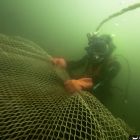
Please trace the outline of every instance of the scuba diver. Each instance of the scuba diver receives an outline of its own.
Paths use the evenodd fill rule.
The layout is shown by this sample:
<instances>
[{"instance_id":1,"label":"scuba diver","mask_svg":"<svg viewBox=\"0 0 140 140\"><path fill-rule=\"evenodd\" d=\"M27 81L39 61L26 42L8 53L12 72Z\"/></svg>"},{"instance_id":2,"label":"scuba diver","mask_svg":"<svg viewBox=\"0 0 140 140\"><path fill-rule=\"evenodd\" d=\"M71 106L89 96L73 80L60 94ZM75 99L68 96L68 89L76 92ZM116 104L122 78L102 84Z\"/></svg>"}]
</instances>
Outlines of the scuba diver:
<instances>
[{"instance_id":1,"label":"scuba diver","mask_svg":"<svg viewBox=\"0 0 140 140\"><path fill-rule=\"evenodd\" d=\"M113 43L112 39L109 35L105 35L97 36L96 34L92 35L88 34L88 47L86 48L87 54L82 58L78 61L67 61L63 58L52 58L52 63L62 68L65 68L69 73L72 79L64 81L65 86L68 91L73 92L83 90L88 90L94 93L97 93L108 92L111 87L111 83L112 79L116 76L120 69L120 65L112 56L112 54L115 48L116 48L114 44ZM136 3L127 7L126 7L102 20L98 26L95 31L98 32L103 25L110 20L127 12L135 9L140 7L140 3ZM79 68L81 73L76 73L77 68L78 70Z\"/></svg>"},{"instance_id":2,"label":"scuba diver","mask_svg":"<svg viewBox=\"0 0 140 140\"><path fill-rule=\"evenodd\" d=\"M102 35L98 36L94 34L89 34L87 35L88 39L88 47L85 48L86 52L87 52L85 56L83 56L80 60L76 61L67 61L63 58L53 58L52 60L53 64L54 64L62 68L65 68L66 70L69 74L71 78L71 79L64 81L64 85L67 90L72 93L77 92L84 90L88 91L92 93L102 94L108 92L110 92L111 83L112 79L116 76L120 69L120 65L112 56L113 51L116 47L113 43L112 38L108 35Z\"/></svg>"}]
</instances>

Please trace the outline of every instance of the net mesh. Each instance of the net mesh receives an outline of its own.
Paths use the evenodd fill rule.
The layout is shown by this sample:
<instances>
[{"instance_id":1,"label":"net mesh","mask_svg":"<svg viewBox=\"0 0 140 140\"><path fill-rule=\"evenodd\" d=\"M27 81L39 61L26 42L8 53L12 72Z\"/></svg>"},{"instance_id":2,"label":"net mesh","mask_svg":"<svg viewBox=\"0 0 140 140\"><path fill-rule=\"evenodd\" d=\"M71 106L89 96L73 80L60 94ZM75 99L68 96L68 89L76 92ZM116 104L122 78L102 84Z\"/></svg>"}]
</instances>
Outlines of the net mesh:
<instances>
[{"instance_id":1,"label":"net mesh","mask_svg":"<svg viewBox=\"0 0 140 140\"><path fill-rule=\"evenodd\" d=\"M11 37L1 34L0 37L0 140L32 140L36 139L43 140L108 140L123 140L128 139L129 133L124 124L124 122L122 126L120 120L116 119L102 103L95 97L86 91L82 91L76 95L72 95L68 94L63 85L62 79L61 79L54 66L50 63L48 54L36 44L30 41L24 39L20 37ZM63 75L63 72L60 73Z\"/></svg>"}]
</instances>

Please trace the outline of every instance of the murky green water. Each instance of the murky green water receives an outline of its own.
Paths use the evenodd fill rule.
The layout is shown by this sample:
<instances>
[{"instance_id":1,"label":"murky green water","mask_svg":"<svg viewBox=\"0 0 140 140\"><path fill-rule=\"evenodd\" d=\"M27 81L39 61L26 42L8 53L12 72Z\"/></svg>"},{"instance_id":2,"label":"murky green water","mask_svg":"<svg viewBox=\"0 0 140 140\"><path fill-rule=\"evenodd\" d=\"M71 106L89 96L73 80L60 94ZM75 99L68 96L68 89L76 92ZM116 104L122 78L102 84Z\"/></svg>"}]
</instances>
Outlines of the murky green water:
<instances>
[{"instance_id":1,"label":"murky green water","mask_svg":"<svg viewBox=\"0 0 140 140\"><path fill-rule=\"evenodd\" d=\"M83 56L85 53L84 49L87 44L87 40L86 35L89 32L93 32L101 21L109 15L131 4L135 3L140 2L139 0L96 0L58 0L60 1L52 0L43 0L39 1L31 0L21 0L23 1L15 0L10 1L4 0L0 2L0 33L11 35L18 35L34 41L40 45L49 52L52 56L61 56L67 59L77 59ZM113 19L107 23L101 28L100 33L103 34L103 33L112 34L114 37L114 41L117 46L115 54L120 54L124 57L118 57L118 62L119 60L122 66L121 71L114 81L114 86L119 88L113 88L113 96L110 97L106 95L103 96L102 101L110 110L115 116L118 116L125 120L132 128L136 128L139 132L140 130L140 85L139 87L140 81L140 33L139 27L140 23L139 16L140 18L140 8L132 11ZM125 91L128 79L130 77L130 82L128 86L128 92L126 93ZM126 96L127 96L127 101L124 101Z\"/></svg>"}]
</instances>

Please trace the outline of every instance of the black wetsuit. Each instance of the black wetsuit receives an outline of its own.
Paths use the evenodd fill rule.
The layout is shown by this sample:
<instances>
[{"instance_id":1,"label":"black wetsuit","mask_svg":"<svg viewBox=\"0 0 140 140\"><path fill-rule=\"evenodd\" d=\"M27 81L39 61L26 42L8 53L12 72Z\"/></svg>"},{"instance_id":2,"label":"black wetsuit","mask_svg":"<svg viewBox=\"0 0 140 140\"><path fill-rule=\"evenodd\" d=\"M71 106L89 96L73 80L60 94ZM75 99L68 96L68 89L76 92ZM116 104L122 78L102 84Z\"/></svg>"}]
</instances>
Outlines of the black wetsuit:
<instances>
[{"instance_id":1,"label":"black wetsuit","mask_svg":"<svg viewBox=\"0 0 140 140\"><path fill-rule=\"evenodd\" d=\"M120 69L120 64L115 60L111 58L109 58L99 63L94 63L90 62L87 55L78 61L69 61L67 62L68 66L67 65L67 70L69 73L71 77L71 78L76 79L87 77L88 78L92 78L94 84L93 88L88 91L96 93L99 95L100 93L102 94L106 92L109 93L110 86L111 82L112 79L116 76ZM75 71L78 69L80 70L78 71L82 71L80 74ZM83 71L82 70L83 68Z\"/></svg>"}]
</instances>

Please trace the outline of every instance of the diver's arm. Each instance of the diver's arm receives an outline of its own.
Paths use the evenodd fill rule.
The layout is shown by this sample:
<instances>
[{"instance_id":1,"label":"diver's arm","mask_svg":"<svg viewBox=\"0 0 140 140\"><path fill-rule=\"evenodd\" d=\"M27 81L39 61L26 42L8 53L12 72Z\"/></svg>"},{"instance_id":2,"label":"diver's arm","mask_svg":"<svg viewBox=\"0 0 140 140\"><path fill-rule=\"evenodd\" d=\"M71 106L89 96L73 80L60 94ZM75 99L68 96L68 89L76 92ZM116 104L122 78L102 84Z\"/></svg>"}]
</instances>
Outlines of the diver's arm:
<instances>
[{"instance_id":1,"label":"diver's arm","mask_svg":"<svg viewBox=\"0 0 140 140\"><path fill-rule=\"evenodd\" d=\"M65 81L64 83L65 87L68 91L72 93L83 90L87 90L92 88L93 84L92 78L84 77L85 78L75 79L70 79ZM66 62L64 58L53 58L52 62L54 62L52 63L61 67L61 68L65 68L69 70L68 71L73 69L75 68L79 68L79 66L82 66L85 62L85 61L87 58L87 56L84 56L83 58L78 61L70 61Z\"/></svg>"},{"instance_id":2,"label":"diver's arm","mask_svg":"<svg viewBox=\"0 0 140 140\"><path fill-rule=\"evenodd\" d=\"M62 68L66 68L68 71L79 67L83 65L85 62L87 58L87 56L82 57L80 60L74 61L68 61L63 58L59 57L56 57L55 59L55 57L51 59L51 60L53 64L58 66Z\"/></svg>"},{"instance_id":3,"label":"diver's arm","mask_svg":"<svg viewBox=\"0 0 140 140\"><path fill-rule=\"evenodd\" d=\"M80 60L74 61L67 61L67 69L70 70L77 68L78 68L83 65L86 61L87 59L87 55L83 56Z\"/></svg>"}]
</instances>

